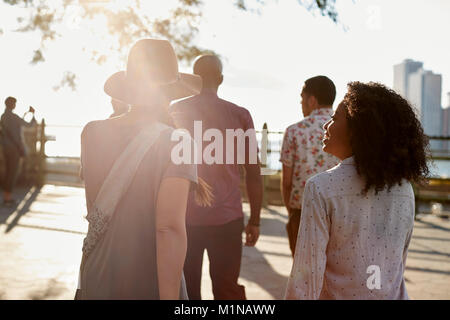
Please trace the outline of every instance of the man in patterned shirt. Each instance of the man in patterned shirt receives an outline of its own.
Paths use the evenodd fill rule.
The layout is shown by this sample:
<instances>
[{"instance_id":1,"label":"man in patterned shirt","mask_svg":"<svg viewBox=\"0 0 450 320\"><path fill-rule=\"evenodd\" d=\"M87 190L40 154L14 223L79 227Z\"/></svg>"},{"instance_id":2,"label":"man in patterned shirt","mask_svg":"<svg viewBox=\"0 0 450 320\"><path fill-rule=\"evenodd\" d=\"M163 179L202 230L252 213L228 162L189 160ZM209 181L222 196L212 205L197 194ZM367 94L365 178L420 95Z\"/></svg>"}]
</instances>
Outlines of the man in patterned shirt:
<instances>
[{"instance_id":1,"label":"man in patterned shirt","mask_svg":"<svg viewBox=\"0 0 450 320\"><path fill-rule=\"evenodd\" d=\"M294 256L301 213L302 197L305 185L307 180L314 175L327 170L338 164L339 160L322 150L323 126L330 118L333 112L332 107L336 94L335 84L327 76L316 76L305 81L301 94L301 102L304 119L288 127L285 132L282 147L280 158L280 162L282 162L282 183L281 187L284 202L289 214L289 219L286 227L291 251Z\"/></svg>"}]
</instances>

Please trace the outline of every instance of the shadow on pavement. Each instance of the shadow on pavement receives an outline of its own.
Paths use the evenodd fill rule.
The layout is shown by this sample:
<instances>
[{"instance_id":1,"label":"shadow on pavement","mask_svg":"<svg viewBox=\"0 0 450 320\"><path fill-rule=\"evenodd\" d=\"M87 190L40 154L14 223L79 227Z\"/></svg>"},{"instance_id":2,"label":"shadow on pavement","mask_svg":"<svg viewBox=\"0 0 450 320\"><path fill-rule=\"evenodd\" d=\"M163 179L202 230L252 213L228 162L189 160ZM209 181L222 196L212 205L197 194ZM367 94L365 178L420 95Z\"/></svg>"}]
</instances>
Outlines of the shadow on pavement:
<instances>
[{"instance_id":1,"label":"shadow on pavement","mask_svg":"<svg viewBox=\"0 0 450 320\"><path fill-rule=\"evenodd\" d=\"M246 279L247 281L255 283L268 293L275 299L281 299L283 298L288 278L275 270L267 258L267 256L275 256L283 258L289 258L292 263L289 252L289 246L287 241L286 224L277 217L287 220L287 217L278 211L271 208L264 208L272 217L262 216L260 222L260 237L264 236L284 238L287 251L283 252L274 252L272 248L265 248L262 244L267 240L258 242L256 247L245 247L243 257L240 278Z\"/></svg>"},{"instance_id":2,"label":"shadow on pavement","mask_svg":"<svg viewBox=\"0 0 450 320\"><path fill-rule=\"evenodd\" d=\"M6 234L11 231L18 223L21 217L27 213L32 204L35 200L40 192L41 189L37 187L32 187L27 189L27 191L22 194L20 198L16 197L19 203L17 206L10 208L2 208L0 222L0 224L5 224L8 219L11 215L15 213L16 215L12 221L8 225L5 231Z\"/></svg>"},{"instance_id":3,"label":"shadow on pavement","mask_svg":"<svg viewBox=\"0 0 450 320\"><path fill-rule=\"evenodd\" d=\"M269 208L264 208L264 210L265 210L269 213L275 216L277 216L287 219L287 216L272 208L268 207ZM284 208L283 206L282 208Z\"/></svg>"},{"instance_id":4,"label":"shadow on pavement","mask_svg":"<svg viewBox=\"0 0 450 320\"><path fill-rule=\"evenodd\" d=\"M416 253L425 254L438 255L443 256L450 257L450 254L433 250L424 250L412 249L408 249L408 253Z\"/></svg>"},{"instance_id":5,"label":"shadow on pavement","mask_svg":"<svg viewBox=\"0 0 450 320\"><path fill-rule=\"evenodd\" d=\"M287 238L286 225L285 223L277 219L261 217L260 222L260 235L262 235L274 237L280 237Z\"/></svg>"},{"instance_id":6,"label":"shadow on pavement","mask_svg":"<svg viewBox=\"0 0 450 320\"><path fill-rule=\"evenodd\" d=\"M14 198L17 202L18 203L11 207L7 207L2 204L0 204L0 224L4 224L7 220L17 209L19 205L24 199L31 189L33 187L29 187L27 188L21 188L14 192L13 196Z\"/></svg>"},{"instance_id":7,"label":"shadow on pavement","mask_svg":"<svg viewBox=\"0 0 450 320\"><path fill-rule=\"evenodd\" d=\"M435 269L426 268L410 267L406 267L406 270L415 271L431 273L435 273L447 275L450 275L450 271L437 270Z\"/></svg>"},{"instance_id":8,"label":"shadow on pavement","mask_svg":"<svg viewBox=\"0 0 450 320\"><path fill-rule=\"evenodd\" d=\"M415 235L414 238L415 239L428 240L445 241L450 241L450 238L443 238L431 237L419 236Z\"/></svg>"},{"instance_id":9,"label":"shadow on pavement","mask_svg":"<svg viewBox=\"0 0 450 320\"><path fill-rule=\"evenodd\" d=\"M425 221L421 220L420 222L432 228L437 229L444 231L450 231L450 228L449 228L442 226L436 224L428 221Z\"/></svg>"},{"instance_id":10,"label":"shadow on pavement","mask_svg":"<svg viewBox=\"0 0 450 320\"><path fill-rule=\"evenodd\" d=\"M63 291L65 291L65 287L60 284L56 279L50 279L46 285L43 289L37 290L28 294L28 298L32 300L42 300L54 298L60 296Z\"/></svg>"},{"instance_id":11,"label":"shadow on pavement","mask_svg":"<svg viewBox=\"0 0 450 320\"><path fill-rule=\"evenodd\" d=\"M275 299L282 299L284 294L288 278L282 275L275 270L260 251L256 248L246 248L247 254L242 258L248 261L246 267L241 269L240 277L249 281L257 284Z\"/></svg>"}]
</instances>

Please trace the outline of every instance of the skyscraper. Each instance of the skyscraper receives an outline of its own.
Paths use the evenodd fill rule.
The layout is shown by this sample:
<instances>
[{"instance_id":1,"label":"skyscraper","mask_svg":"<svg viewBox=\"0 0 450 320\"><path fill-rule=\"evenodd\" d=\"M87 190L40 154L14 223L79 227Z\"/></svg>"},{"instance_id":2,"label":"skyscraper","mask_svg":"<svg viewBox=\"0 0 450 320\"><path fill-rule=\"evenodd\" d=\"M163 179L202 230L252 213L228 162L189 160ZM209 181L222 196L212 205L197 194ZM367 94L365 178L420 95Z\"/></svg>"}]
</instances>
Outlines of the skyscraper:
<instances>
[{"instance_id":1,"label":"skyscraper","mask_svg":"<svg viewBox=\"0 0 450 320\"><path fill-rule=\"evenodd\" d=\"M409 75L415 72L419 69L423 67L423 62L414 61L410 59L406 59L401 63L394 66L394 90L405 98L409 97L408 96L408 85Z\"/></svg>"},{"instance_id":2,"label":"skyscraper","mask_svg":"<svg viewBox=\"0 0 450 320\"><path fill-rule=\"evenodd\" d=\"M423 69L423 63L408 59L394 66L394 89L404 97L417 109L419 117L425 133L430 136L440 136L442 133L442 111L441 102L442 76ZM436 150L441 149L442 145L441 141L434 140L430 142L431 149Z\"/></svg>"},{"instance_id":3,"label":"skyscraper","mask_svg":"<svg viewBox=\"0 0 450 320\"><path fill-rule=\"evenodd\" d=\"M409 76L407 93L408 91L408 100L418 109L420 118L425 134L432 136L440 136L442 132L442 123L441 114L442 110L441 103L442 77L440 74L435 74L431 71L420 69L413 73ZM442 145L441 141L431 140L430 145L432 150L442 149Z\"/></svg>"},{"instance_id":4,"label":"skyscraper","mask_svg":"<svg viewBox=\"0 0 450 320\"><path fill-rule=\"evenodd\" d=\"M442 111L442 135L445 136L450 136L450 92L448 92L447 95L448 99L447 106ZM443 149L447 151L450 151L450 141L448 140L444 140L443 143Z\"/></svg>"}]
</instances>

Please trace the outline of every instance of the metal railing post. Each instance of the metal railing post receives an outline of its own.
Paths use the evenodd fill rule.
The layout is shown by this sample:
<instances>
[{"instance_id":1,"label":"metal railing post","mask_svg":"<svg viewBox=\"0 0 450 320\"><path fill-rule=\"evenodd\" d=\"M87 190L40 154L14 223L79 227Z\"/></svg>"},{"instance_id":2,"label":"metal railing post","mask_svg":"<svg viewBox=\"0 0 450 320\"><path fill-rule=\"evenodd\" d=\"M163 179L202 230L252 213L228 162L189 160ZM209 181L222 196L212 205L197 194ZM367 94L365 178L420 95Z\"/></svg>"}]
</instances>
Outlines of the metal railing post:
<instances>
[{"instance_id":1,"label":"metal railing post","mask_svg":"<svg viewBox=\"0 0 450 320\"><path fill-rule=\"evenodd\" d=\"M45 121L43 118L40 127L40 134L39 138L40 144L39 155L38 159L39 163L38 186L43 186L45 181L46 158L45 151L46 136L45 133Z\"/></svg>"},{"instance_id":2,"label":"metal railing post","mask_svg":"<svg viewBox=\"0 0 450 320\"><path fill-rule=\"evenodd\" d=\"M270 151L268 148L268 128L267 123L264 123L263 126L262 130L261 143L261 150L264 152L261 152L261 163L262 161L261 167L263 168L267 168L267 155ZM263 196L262 207L267 208L268 204L268 193L267 195L268 189L268 178L267 174L262 176L263 180Z\"/></svg>"}]
</instances>

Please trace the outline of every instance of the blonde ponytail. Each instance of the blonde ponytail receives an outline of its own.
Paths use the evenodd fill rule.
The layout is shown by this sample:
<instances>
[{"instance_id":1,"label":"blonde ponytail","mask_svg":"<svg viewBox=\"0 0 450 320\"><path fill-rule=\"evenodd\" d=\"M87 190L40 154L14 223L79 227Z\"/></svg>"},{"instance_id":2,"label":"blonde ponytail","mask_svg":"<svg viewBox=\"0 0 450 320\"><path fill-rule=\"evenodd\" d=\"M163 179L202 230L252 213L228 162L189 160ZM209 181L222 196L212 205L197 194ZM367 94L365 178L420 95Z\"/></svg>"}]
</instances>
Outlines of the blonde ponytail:
<instances>
[{"instance_id":1,"label":"blonde ponytail","mask_svg":"<svg viewBox=\"0 0 450 320\"><path fill-rule=\"evenodd\" d=\"M214 199L214 197L211 186L206 183L202 178L198 177L198 181L195 192L195 201L199 206L204 207L209 207L211 206Z\"/></svg>"}]
</instances>

